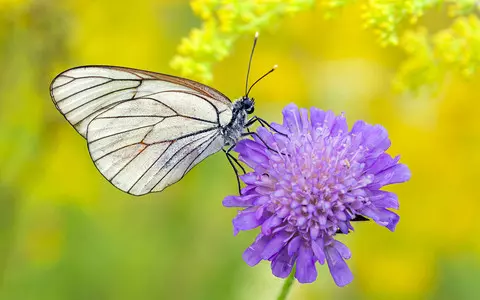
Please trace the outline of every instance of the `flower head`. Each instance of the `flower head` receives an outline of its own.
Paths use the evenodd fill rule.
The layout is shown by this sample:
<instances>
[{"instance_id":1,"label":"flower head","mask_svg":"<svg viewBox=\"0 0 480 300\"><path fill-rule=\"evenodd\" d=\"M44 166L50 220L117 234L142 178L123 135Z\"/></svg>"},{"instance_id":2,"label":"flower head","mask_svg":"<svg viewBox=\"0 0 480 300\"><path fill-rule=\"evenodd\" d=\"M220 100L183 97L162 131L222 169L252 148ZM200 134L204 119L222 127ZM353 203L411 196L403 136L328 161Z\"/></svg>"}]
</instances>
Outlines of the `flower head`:
<instances>
[{"instance_id":1,"label":"flower head","mask_svg":"<svg viewBox=\"0 0 480 300\"><path fill-rule=\"evenodd\" d=\"M311 283L317 278L316 261L323 265L326 261L336 285L343 286L351 282L353 276L345 261L351 257L349 249L335 238L337 233L348 234L353 228L350 222L358 216L364 216L393 231L400 217L388 208L399 209L396 194L380 190L385 185L403 182L410 178L409 168L399 162L399 156L393 158L384 152L391 146L386 130L377 124L373 126L358 120L350 131L343 115L336 116L330 111L326 112L316 108L311 108L309 118L307 109L299 109L291 103L283 111L283 125L272 124L273 131L260 126L253 140L242 140L235 147L240 159L254 170L240 177L246 185L239 196L227 196L223 202L224 206L243 208L233 220L235 235L240 231L261 227L261 231L252 245L247 248L243 255L244 260L252 267L262 260L270 260L273 275L283 278L289 275L296 263L295 276L300 283Z\"/></svg>"}]
</instances>

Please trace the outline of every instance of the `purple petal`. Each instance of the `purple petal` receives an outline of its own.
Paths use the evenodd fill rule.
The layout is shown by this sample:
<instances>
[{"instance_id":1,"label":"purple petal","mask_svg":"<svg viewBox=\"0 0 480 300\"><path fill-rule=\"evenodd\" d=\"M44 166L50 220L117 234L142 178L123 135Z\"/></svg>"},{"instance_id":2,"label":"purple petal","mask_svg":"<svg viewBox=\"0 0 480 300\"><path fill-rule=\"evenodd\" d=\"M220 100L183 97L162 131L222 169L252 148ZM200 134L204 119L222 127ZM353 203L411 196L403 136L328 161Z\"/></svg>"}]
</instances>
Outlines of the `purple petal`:
<instances>
[{"instance_id":1,"label":"purple petal","mask_svg":"<svg viewBox=\"0 0 480 300\"><path fill-rule=\"evenodd\" d=\"M272 261L271 266L272 271L273 275L274 275L281 278L286 278L291 272L296 259L296 255L289 255L285 247Z\"/></svg>"},{"instance_id":2,"label":"purple petal","mask_svg":"<svg viewBox=\"0 0 480 300\"><path fill-rule=\"evenodd\" d=\"M283 134L288 135L289 132L288 131L285 127L280 124L274 122L269 125L274 129L274 130Z\"/></svg>"},{"instance_id":3,"label":"purple petal","mask_svg":"<svg viewBox=\"0 0 480 300\"><path fill-rule=\"evenodd\" d=\"M349 228L348 223L349 225L348 221L344 222L338 222L337 224L339 228L342 233L347 234L349 233Z\"/></svg>"},{"instance_id":4,"label":"purple petal","mask_svg":"<svg viewBox=\"0 0 480 300\"><path fill-rule=\"evenodd\" d=\"M320 226L318 224L314 224L314 225L310 227L310 236L312 240L316 240L317 239L320 232Z\"/></svg>"},{"instance_id":5,"label":"purple petal","mask_svg":"<svg viewBox=\"0 0 480 300\"><path fill-rule=\"evenodd\" d=\"M287 105L283 110L284 121L283 126L287 127L289 131L293 133L297 133L300 132L300 116L298 108L294 103Z\"/></svg>"},{"instance_id":6,"label":"purple petal","mask_svg":"<svg viewBox=\"0 0 480 300\"><path fill-rule=\"evenodd\" d=\"M263 234L266 235L270 235L272 231L273 228L281 224L283 220L283 219L278 217L275 215L273 215L262 224L262 228L261 229Z\"/></svg>"},{"instance_id":7,"label":"purple petal","mask_svg":"<svg viewBox=\"0 0 480 300\"><path fill-rule=\"evenodd\" d=\"M335 122L336 117L332 110L330 110L326 112L324 122L324 127L326 127L329 131L327 132L331 132L331 128L332 129Z\"/></svg>"},{"instance_id":8,"label":"purple petal","mask_svg":"<svg viewBox=\"0 0 480 300\"><path fill-rule=\"evenodd\" d=\"M252 140L247 139L245 140L240 140L245 143L242 144L248 149L250 149L255 150L259 152L263 152L265 150L265 146L264 144L260 142L256 142Z\"/></svg>"},{"instance_id":9,"label":"purple petal","mask_svg":"<svg viewBox=\"0 0 480 300\"><path fill-rule=\"evenodd\" d=\"M372 191L372 195L369 196L370 201L377 207L382 208L388 208L399 209L399 207L398 198L396 194L391 192L386 191L376 190L377 191Z\"/></svg>"},{"instance_id":10,"label":"purple petal","mask_svg":"<svg viewBox=\"0 0 480 300\"><path fill-rule=\"evenodd\" d=\"M239 176L242 181L247 184L251 184L251 185L255 184L258 179L257 178L258 176L254 173L249 173Z\"/></svg>"},{"instance_id":11,"label":"purple petal","mask_svg":"<svg viewBox=\"0 0 480 300\"><path fill-rule=\"evenodd\" d=\"M364 144L367 148L371 149L375 149L379 148L378 145L387 145L387 143L389 147L390 142L385 143L385 139L388 139L388 134L385 128L379 125L368 125L364 127ZM387 149L381 149L380 150L384 151Z\"/></svg>"},{"instance_id":12,"label":"purple petal","mask_svg":"<svg viewBox=\"0 0 480 300\"><path fill-rule=\"evenodd\" d=\"M345 118L343 114L341 115L336 117L332 128L331 133L332 136L336 136L340 133L342 133L342 135L344 135L348 133L348 126Z\"/></svg>"},{"instance_id":13,"label":"purple petal","mask_svg":"<svg viewBox=\"0 0 480 300\"><path fill-rule=\"evenodd\" d=\"M374 182L368 187L375 188L379 188L385 185L404 182L410 179L411 175L410 171L406 165L402 164L398 164L391 167L375 175Z\"/></svg>"},{"instance_id":14,"label":"purple petal","mask_svg":"<svg viewBox=\"0 0 480 300\"><path fill-rule=\"evenodd\" d=\"M285 246L290 234L284 231L283 231L276 234L265 247L261 254L262 258L267 260L269 259L276 254Z\"/></svg>"},{"instance_id":15,"label":"purple petal","mask_svg":"<svg viewBox=\"0 0 480 300\"><path fill-rule=\"evenodd\" d=\"M317 277L317 273L315 265L315 260L313 256L312 250L303 244L302 244L298 252L298 256L296 264L296 271L295 278L301 283L309 283L314 282Z\"/></svg>"},{"instance_id":16,"label":"purple petal","mask_svg":"<svg viewBox=\"0 0 480 300\"><path fill-rule=\"evenodd\" d=\"M258 206L258 205L262 205L268 202L269 200L270 202L270 197L268 196L261 196L257 198L253 203L253 205Z\"/></svg>"},{"instance_id":17,"label":"purple petal","mask_svg":"<svg viewBox=\"0 0 480 300\"><path fill-rule=\"evenodd\" d=\"M255 228L259 226L263 223L264 219L257 219L256 215L256 211L247 212L243 211L240 211L237 216L233 219L233 224L234 228L236 231L243 230L249 230Z\"/></svg>"},{"instance_id":18,"label":"purple petal","mask_svg":"<svg viewBox=\"0 0 480 300\"><path fill-rule=\"evenodd\" d=\"M244 196L249 195L253 192L254 194L255 186L250 185L246 185L248 186L243 187L241 191L241 195Z\"/></svg>"},{"instance_id":19,"label":"purple petal","mask_svg":"<svg viewBox=\"0 0 480 300\"><path fill-rule=\"evenodd\" d=\"M355 135L358 135L363 132L365 127L370 126L366 124L367 123L361 120L360 120L355 122L351 130L351 133Z\"/></svg>"},{"instance_id":20,"label":"purple petal","mask_svg":"<svg viewBox=\"0 0 480 300\"><path fill-rule=\"evenodd\" d=\"M378 208L372 205L362 208L360 211L361 214L372 219L378 224L382 226L387 227L390 231L394 231L400 217L395 213L383 208Z\"/></svg>"},{"instance_id":21,"label":"purple petal","mask_svg":"<svg viewBox=\"0 0 480 300\"><path fill-rule=\"evenodd\" d=\"M311 107L313 108L310 108L310 113L311 123L313 127L313 128L317 128L323 126L323 124L325 116L325 112L322 110L315 107Z\"/></svg>"},{"instance_id":22,"label":"purple petal","mask_svg":"<svg viewBox=\"0 0 480 300\"><path fill-rule=\"evenodd\" d=\"M321 239L316 240L318 241L312 241L312 249L315 256L319 262L319 263L323 265L325 260L325 254L323 250L323 240Z\"/></svg>"},{"instance_id":23,"label":"purple petal","mask_svg":"<svg viewBox=\"0 0 480 300\"><path fill-rule=\"evenodd\" d=\"M290 240L290 241L288 244L288 254L291 256L299 250L300 244L302 240L303 239L299 236L297 236Z\"/></svg>"},{"instance_id":24,"label":"purple petal","mask_svg":"<svg viewBox=\"0 0 480 300\"><path fill-rule=\"evenodd\" d=\"M373 159L373 164L372 164L366 169L366 173L376 174L386 169L387 169L396 164L396 162L389 154L385 153L383 153L374 160Z\"/></svg>"},{"instance_id":25,"label":"purple petal","mask_svg":"<svg viewBox=\"0 0 480 300\"><path fill-rule=\"evenodd\" d=\"M348 267L348 266L337 249L333 246L327 246L325 249L326 258L329 269L332 276L337 286L344 286L349 283L353 280L353 275Z\"/></svg>"},{"instance_id":26,"label":"purple petal","mask_svg":"<svg viewBox=\"0 0 480 300\"><path fill-rule=\"evenodd\" d=\"M267 143L269 146L276 142L275 141L274 138L272 134L267 128L261 126L256 129L257 133L262 139L259 143L263 144L263 142Z\"/></svg>"},{"instance_id":27,"label":"purple petal","mask_svg":"<svg viewBox=\"0 0 480 300\"><path fill-rule=\"evenodd\" d=\"M336 249L344 259L348 259L351 257L351 253L348 247L342 243L336 240L333 243L333 247L337 248Z\"/></svg>"},{"instance_id":28,"label":"purple petal","mask_svg":"<svg viewBox=\"0 0 480 300\"><path fill-rule=\"evenodd\" d=\"M222 202L223 206L228 207L247 207L251 206L254 202L259 196L260 195L254 194L253 195L237 196L226 196Z\"/></svg>"},{"instance_id":29,"label":"purple petal","mask_svg":"<svg viewBox=\"0 0 480 300\"><path fill-rule=\"evenodd\" d=\"M311 126L310 122L308 118L308 110L303 108L301 109L300 110L300 117L301 131L304 132L309 132L311 128Z\"/></svg>"},{"instance_id":30,"label":"purple petal","mask_svg":"<svg viewBox=\"0 0 480 300\"><path fill-rule=\"evenodd\" d=\"M250 140L245 139L238 141L233 150L238 153L243 153L248 148L247 143L252 141Z\"/></svg>"},{"instance_id":31,"label":"purple petal","mask_svg":"<svg viewBox=\"0 0 480 300\"><path fill-rule=\"evenodd\" d=\"M257 264L262 260L261 255L262 252L265 246L269 241L271 237L267 237L262 235L259 235L254 243L245 250L242 256L244 260L249 266L253 266Z\"/></svg>"},{"instance_id":32,"label":"purple petal","mask_svg":"<svg viewBox=\"0 0 480 300\"><path fill-rule=\"evenodd\" d=\"M261 151L250 148L246 148L244 152L239 155L239 159L245 162L245 163L253 168L260 164L268 164L268 158L265 154L263 150Z\"/></svg>"}]
</instances>

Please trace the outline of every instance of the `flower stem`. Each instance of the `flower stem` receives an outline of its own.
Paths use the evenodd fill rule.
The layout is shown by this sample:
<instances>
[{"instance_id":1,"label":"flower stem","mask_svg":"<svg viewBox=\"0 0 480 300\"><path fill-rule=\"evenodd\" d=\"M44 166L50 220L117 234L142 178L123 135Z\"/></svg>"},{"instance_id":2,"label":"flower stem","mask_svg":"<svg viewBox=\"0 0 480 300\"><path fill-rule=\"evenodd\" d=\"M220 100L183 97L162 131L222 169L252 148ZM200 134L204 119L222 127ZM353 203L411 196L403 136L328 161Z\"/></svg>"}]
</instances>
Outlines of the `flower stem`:
<instances>
[{"instance_id":1,"label":"flower stem","mask_svg":"<svg viewBox=\"0 0 480 300\"><path fill-rule=\"evenodd\" d=\"M280 294L277 300L286 300L288 294L294 281L294 279L295 269L293 269L289 276L285 281Z\"/></svg>"}]
</instances>

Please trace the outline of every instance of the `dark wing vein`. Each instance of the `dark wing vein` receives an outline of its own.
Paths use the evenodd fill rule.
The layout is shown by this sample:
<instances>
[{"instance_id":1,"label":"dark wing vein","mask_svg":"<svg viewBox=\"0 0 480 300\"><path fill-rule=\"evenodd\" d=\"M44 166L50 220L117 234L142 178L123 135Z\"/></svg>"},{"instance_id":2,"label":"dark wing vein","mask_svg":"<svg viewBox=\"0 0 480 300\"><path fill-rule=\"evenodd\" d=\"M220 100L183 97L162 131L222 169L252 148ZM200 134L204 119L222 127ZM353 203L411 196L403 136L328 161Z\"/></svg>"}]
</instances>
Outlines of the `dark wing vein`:
<instances>
[{"instance_id":1,"label":"dark wing vein","mask_svg":"<svg viewBox=\"0 0 480 300\"><path fill-rule=\"evenodd\" d=\"M94 119L115 119L120 118L118 119L125 118L146 118L144 117L151 118L161 118L166 119L170 118L181 117L194 120L213 124L218 125L218 123L212 121L194 117L182 115L183 114L180 114L176 115L161 116L157 115L130 115L114 116L110 116L102 117L100 116ZM219 127L221 126L216 126Z\"/></svg>"},{"instance_id":2,"label":"dark wing vein","mask_svg":"<svg viewBox=\"0 0 480 300\"><path fill-rule=\"evenodd\" d=\"M186 144L169 158L163 165L163 166L168 165L168 164L172 159L178 155L179 155L180 151L184 149L190 145L206 137L201 137L196 139L195 139ZM184 158L193 152L196 148L197 150L196 146L192 151L189 152L180 159L175 165L171 167L167 173L160 179L156 182L156 184L148 191L150 192L164 179L167 174L171 172L178 163L182 162ZM152 177L154 177L158 174L158 170L157 173ZM159 168L159 170L163 169L163 167L161 168ZM204 144L203 142L199 147ZM215 136L219 135L217 134L213 135ZM206 140L208 141L210 138Z\"/></svg>"},{"instance_id":3,"label":"dark wing vein","mask_svg":"<svg viewBox=\"0 0 480 300\"><path fill-rule=\"evenodd\" d=\"M76 79L63 75L61 75L67 78L71 78L71 80L67 82L57 86L53 87L51 87L51 91L55 90L56 89L64 86L74 81Z\"/></svg>"},{"instance_id":4,"label":"dark wing vein","mask_svg":"<svg viewBox=\"0 0 480 300\"><path fill-rule=\"evenodd\" d=\"M117 172L109 181L112 182L114 178L122 172L128 165L142 153L144 152L142 151L140 151L135 155L121 168ZM170 143L162 153L161 155L163 155L163 153L174 143Z\"/></svg>"},{"instance_id":5,"label":"dark wing vein","mask_svg":"<svg viewBox=\"0 0 480 300\"><path fill-rule=\"evenodd\" d=\"M75 126L79 124L96 113L100 112L101 110L105 110L105 112L110 109L111 109L115 106L129 101L134 100L135 94L134 97L128 99L122 100L117 101L107 105L104 107L98 110L94 111L86 116L82 119L74 124L72 125ZM132 87L128 88L125 88L115 91L116 92L122 91L130 89L139 88L137 87ZM93 100L95 100L99 98L98 96L97 98Z\"/></svg>"},{"instance_id":6,"label":"dark wing vein","mask_svg":"<svg viewBox=\"0 0 480 300\"><path fill-rule=\"evenodd\" d=\"M56 101L56 103L60 103L67 99L80 93L97 87L110 83L114 80L112 79L110 79L110 80L96 85L90 86L81 90L75 92L71 94L66 97L63 98Z\"/></svg>"},{"instance_id":7,"label":"dark wing vein","mask_svg":"<svg viewBox=\"0 0 480 300\"><path fill-rule=\"evenodd\" d=\"M125 72L133 75L140 78L142 80L157 80L164 81L180 85L185 86L202 94L209 97L226 104L231 104L229 98L219 91L211 87L207 86L195 81L180 77L154 72L142 70L131 68L114 66L98 65L88 65L72 68L64 72L66 72L78 69L99 68L115 70ZM84 76L80 77L73 77L76 78L95 78L95 77L112 79L111 77L101 76ZM146 75L152 78L144 78L138 75ZM114 78L113 78L113 80L123 80ZM136 80L134 79L127 79L130 80Z\"/></svg>"},{"instance_id":8,"label":"dark wing vein","mask_svg":"<svg viewBox=\"0 0 480 300\"><path fill-rule=\"evenodd\" d=\"M146 125L130 129L123 131L122 131L104 136L101 137L91 141L89 141L89 143L93 143L103 139L117 135L134 131L140 129L149 127L153 127L163 121L160 121L154 124ZM88 130L87 131L88 133Z\"/></svg>"},{"instance_id":9,"label":"dark wing vein","mask_svg":"<svg viewBox=\"0 0 480 300\"><path fill-rule=\"evenodd\" d=\"M135 89L139 87L141 85L141 81L138 82L140 83L136 86L114 90L100 96L94 98L74 108L67 112L64 112L64 115L66 115L94 101L99 99L100 98L107 96L114 93L122 91L131 89Z\"/></svg>"},{"instance_id":10,"label":"dark wing vein","mask_svg":"<svg viewBox=\"0 0 480 300\"><path fill-rule=\"evenodd\" d=\"M218 134L216 134L212 140L213 141L210 141L205 149L202 150L191 162L187 167L183 173L182 177L181 177L182 179L185 175L190 169L190 168L198 157L202 155L214 141L220 134L219 132Z\"/></svg>"},{"instance_id":11,"label":"dark wing vein","mask_svg":"<svg viewBox=\"0 0 480 300\"><path fill-rule=\"evenodd\" d=\"M167 142L173 142L177 140L179 140L198 134L204 133L213 130L218 129L216 128L211 128L193 133L187 134L171 140L165 140L152 143L148 144L144 144L148 146L155 144L159 144ZM94 160L94 162L96 162L103 158L129 146L139 144L139 142L135 142L137 143L130 144L111 151ZM144 135L147 136L149 132L148 132ZM90 142L91 145L94 142ZM141 129L140 127L136 129ZM96 141L97 141L101 139L97 139ZM153 126L155 125L150 125Z\"/></svg>"}]
</instances>

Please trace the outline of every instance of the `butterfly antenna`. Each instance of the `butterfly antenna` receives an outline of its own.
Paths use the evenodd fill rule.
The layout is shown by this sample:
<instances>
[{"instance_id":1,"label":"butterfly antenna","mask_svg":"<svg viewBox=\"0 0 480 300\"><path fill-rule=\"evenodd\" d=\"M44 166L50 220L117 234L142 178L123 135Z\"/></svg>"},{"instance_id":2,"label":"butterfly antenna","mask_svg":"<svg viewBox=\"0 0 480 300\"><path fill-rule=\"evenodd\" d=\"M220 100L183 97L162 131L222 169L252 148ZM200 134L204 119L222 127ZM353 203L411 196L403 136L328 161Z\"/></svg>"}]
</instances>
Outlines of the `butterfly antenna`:
<instances>
[{"instance_id":1,"label":"butterfly antenna","mask_svg":"<svg viewBox=\"0 0 480 300\"><path fill-rule=\"evenodd\" d=\"M248 84L249 76L251 65L252 60L254 51L255 49L259 34L257 31L255 34L252 50L250 56L247 73L246 79L245 92L247 95Z\"/></svg>"},{"instance_id":2,"label":"butterfly antenna","mask_svg":"<svg viewBox=\"0 0 480 300\"><path fill-rule=\"evenodd\" d=\"M262 79L274 71L275 71L275 70L278 66L279 65L274 65L271 70L270 70L254 82L250 88L248 90L245 96L246 97L248 97L248 95L253 87Z\"/></svg>"}]
</instances>

